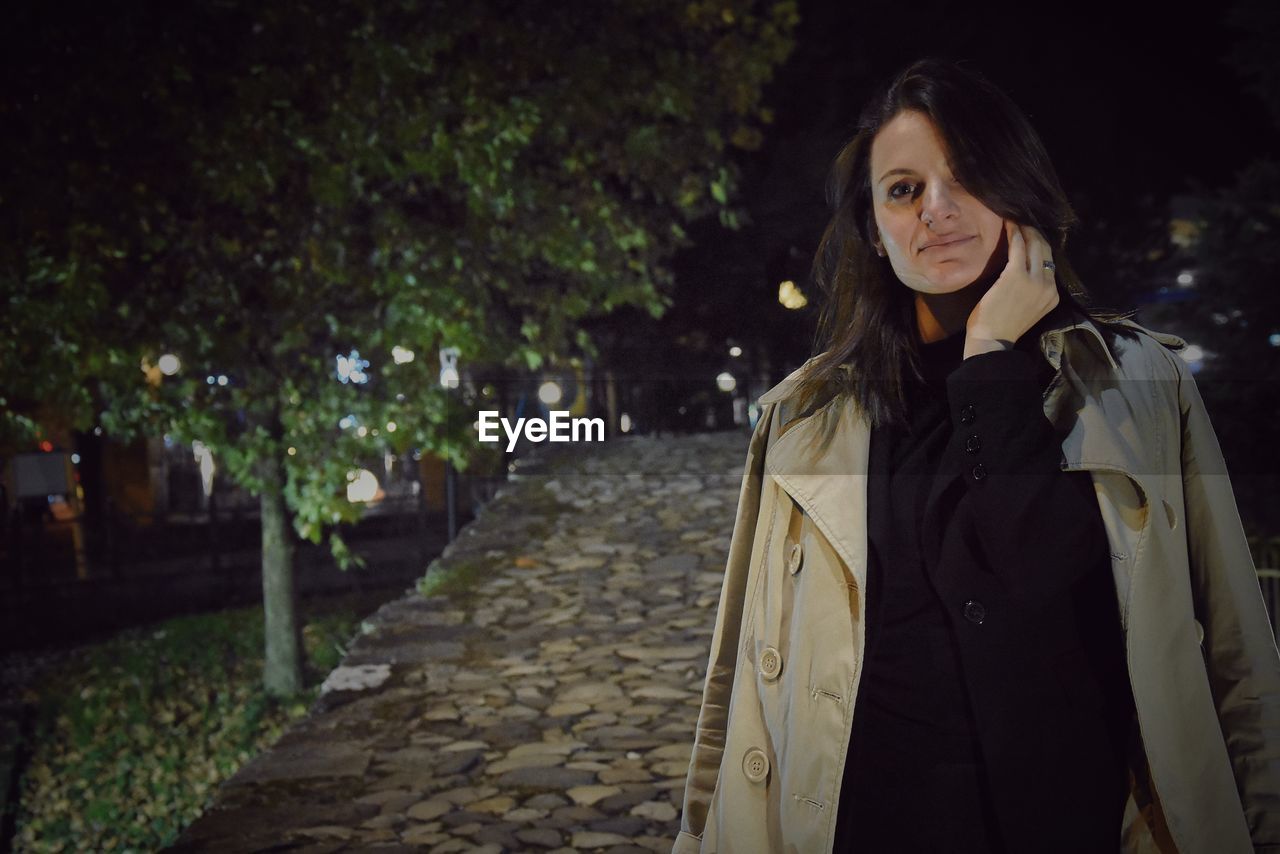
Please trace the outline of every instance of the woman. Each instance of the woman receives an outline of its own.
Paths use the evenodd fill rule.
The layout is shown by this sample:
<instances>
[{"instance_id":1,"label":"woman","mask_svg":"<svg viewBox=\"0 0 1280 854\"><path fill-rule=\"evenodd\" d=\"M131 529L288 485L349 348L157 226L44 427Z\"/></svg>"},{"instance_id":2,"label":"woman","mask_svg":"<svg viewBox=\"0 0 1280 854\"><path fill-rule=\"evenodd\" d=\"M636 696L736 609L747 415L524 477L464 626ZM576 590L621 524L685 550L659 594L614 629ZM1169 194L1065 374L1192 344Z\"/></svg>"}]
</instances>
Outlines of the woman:
<instances>
[{"instance_id":1,"label":"woman","mask_svg":"<svg viewBox=\"0 0 1280 854\"><path fill-rule=\"evenodd\" d=\"M718 613L675 851L909 852L1280 851L1280 662L1218 444L1175 337L1150 332L1123 317L1091 310L1063 251L1072 213L1041 141L1015 104L979 75L949 63L926 59L907 68L867 107L833 171L835 214L818 250L817 278L828 292L815 357L767 394L750 446Z\"/></svg>"}]
</instances>

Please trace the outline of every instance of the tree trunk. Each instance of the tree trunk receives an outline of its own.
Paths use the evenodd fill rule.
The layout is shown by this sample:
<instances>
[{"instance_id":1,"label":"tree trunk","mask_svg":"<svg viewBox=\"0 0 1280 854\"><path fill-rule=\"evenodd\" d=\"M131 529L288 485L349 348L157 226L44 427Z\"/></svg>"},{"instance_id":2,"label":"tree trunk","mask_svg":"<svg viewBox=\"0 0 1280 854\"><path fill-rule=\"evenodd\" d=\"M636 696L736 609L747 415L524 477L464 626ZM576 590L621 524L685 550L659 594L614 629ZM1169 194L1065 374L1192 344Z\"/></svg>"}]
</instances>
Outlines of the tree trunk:
<instances>
[{"instance_id":1,"label":"tree trunk","mask_svg":"<svg viewBox=\"0 0 1280 854\"><path fill-rule=\"evenodd\" d=\"M604 370L606 419L607 423L607 437L612 439L621 434L621 426L616 377L612 369Z\"/></svg>"},{"instance_id":2,"label":"tree trunk","mask_svg":"<svg viewBox=\"0 0 1280 854\"><path fill-rule=\"evenodd\" d=\"M297 613L297 593L293 562L294 543L283 491L284 473L281 464L276 459L266 459L261 465L264 488L260 497L262 541L262 573L265 634L264 688L269 696L283 697L298 693L303 689L301 633Z\"/></svg>"}]
</instances>

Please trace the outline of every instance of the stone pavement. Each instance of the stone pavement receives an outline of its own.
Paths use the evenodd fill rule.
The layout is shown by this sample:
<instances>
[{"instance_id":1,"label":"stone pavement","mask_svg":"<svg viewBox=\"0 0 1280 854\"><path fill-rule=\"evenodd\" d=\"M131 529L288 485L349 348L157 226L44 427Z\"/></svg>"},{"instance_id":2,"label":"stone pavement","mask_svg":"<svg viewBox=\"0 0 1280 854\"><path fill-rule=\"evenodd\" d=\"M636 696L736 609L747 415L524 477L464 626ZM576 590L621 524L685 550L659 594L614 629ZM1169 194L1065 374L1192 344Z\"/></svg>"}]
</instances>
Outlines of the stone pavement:
<instances>
[{"instance_id":1,"label":"stone pavement","mask_svg":"<svg viewBox=\"0 0 1280 854\"><path fill-rule=\"evenodd\" d=\"M430 568L428 579L447 578L445 590L426 597L414 591L374 613L308 715L222 787L215 802L170 851L548 851L667 852L674 840L747 443L745 432L661 438L632 437L597 446L554 446L501 492Z\"/></svg>"}]
</instances>

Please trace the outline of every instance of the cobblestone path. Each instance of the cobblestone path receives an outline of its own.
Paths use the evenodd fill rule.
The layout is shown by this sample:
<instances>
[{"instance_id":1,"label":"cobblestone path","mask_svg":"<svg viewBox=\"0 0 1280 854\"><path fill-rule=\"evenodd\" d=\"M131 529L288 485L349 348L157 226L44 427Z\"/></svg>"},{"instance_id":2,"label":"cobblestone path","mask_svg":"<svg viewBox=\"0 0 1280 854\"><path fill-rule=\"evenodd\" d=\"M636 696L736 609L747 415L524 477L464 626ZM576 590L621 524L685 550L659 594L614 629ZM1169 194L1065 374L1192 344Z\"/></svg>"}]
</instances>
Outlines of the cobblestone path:
<instances>
[{"instance_id":1,"label":"cobblestone path","mask_svg":"<svg viewBox=\"0 0 1280 854\"><path fill-rule=\"evenodd\" d=\"M514 479L431 568L427 578L449 578L437 594L410 593L372 615L310 714L224 785L213 808L187 830L173 851L595 851L624 852L669 851L679 828L679 811L746 448L745 433L722 433L662 439L636 438L547 454L541 468Z\"/></svg>"}]
</instances>

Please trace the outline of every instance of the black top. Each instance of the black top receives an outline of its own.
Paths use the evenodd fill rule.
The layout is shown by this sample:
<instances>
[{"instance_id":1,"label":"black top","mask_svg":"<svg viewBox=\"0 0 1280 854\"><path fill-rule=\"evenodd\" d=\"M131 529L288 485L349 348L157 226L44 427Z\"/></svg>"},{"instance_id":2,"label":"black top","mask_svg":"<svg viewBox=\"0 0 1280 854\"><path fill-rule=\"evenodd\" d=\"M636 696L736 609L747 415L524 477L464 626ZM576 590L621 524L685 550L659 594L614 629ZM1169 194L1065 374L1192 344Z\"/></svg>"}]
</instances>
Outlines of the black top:
<instances>
[{"instance_id":1,"label":"black top","mask_svg":"<svg viewBox=\"0 0 1280 854\"><path fill-rule=\"evenodd\" d=\"M944 385L949 373L963 361L964 330L938 341L919 345L924 382L907 381L908 427L872 430L869 472L871 479L888 477L889 506L869 502L868 529L886 532L882 542L870 541L876 559L868 563L865 653L841 798L840 822L858 844L835 850L908 851L915 832L920 846L935 838L948 849L982 851L995 850L982 778L979 745L964 686L957 646L941 603L930 585L921 552L920 535L925 504L952 428ZM871 517L888 514L880 524Z\"/></svg>"},{"instance_id":2,"label":"black top","mask_svg":"<svg viewBox=\"0 0 1280 854\"><path fill-rule=\"evenodd\" d=\"M866 655L859 693L857 725L862 732L895 733L894 763L899 772L910 768L923 771L942 761L972 760L973 725L967 712L956 649L943 608L929 584L921 554L920 534L925 503L950 433L950 421L945 394L945 376L962 361L964 331L920 347L925 384L910 382L908 390L909 424L906 430L873 431L872 478L889 476L890 506L871 509L868 513L890 512L890 524L874 528L888 532L884 542L872 543L878 558L868 591Z\"/></svg>"},{"instance_id":3,"label":"black top","mask_svg":"<svg viewBox=\"0 0 1280 854\"><path fill-rule=\"evenodd\" d=\"M1108 696L1124 698L1128 688L1104 531L1087 473L1059 472L1060 441L1043 415L1041 394L1055 374L1029 333L1012 350L963 358L964 331L918 347L924 381L907 380L907 424L871 431L867 516L868 550L865 651L836 819L835 852L1003 852L1003 786L1035 787L1035 779L1001 777L986 763L992 755L1045 753L1042 768L1062 761L1037 739L1024 740L1016 725L980 732L979 698L971 695L976 674L966 675L957 627L984 635L997 625L968 609L958 624L939 591L940 579L991 577L991 537L1006 538L1008 520L993 520L982 503L957 516L954 490L930 522L944 526L961 525L968 549L937 556L943 565L929 566L925 512L943 483L962 489L1000 490L1008 507L1034 508L1054 530L1080 532L1034 570L1067 573L1044 588L1059 602L1075 596L1087 601L1089 634L1097 636L1098 657L1115 676L1103 685ZM1128 786L1120 741L1098 728L1098 734L1073 743L1075 765L1063 774L1075 791L1104 793L1073 813L1075 838L1118 844L1120 814ZM952 482L956 440L981 440L981 448L961 448L963 483ZM982 664L999 672L1016 652L992 649ZM963 403L978 400L982 425L971 424ZM974 460L987 464L995 486L972 474ZM1109 714L1120 731L1128 717L1122 701ZM1066 713L1079 722L1096 713L1072 708ZM1049 493L1035 492L1047 483L1055 484Z\"/></svg>"}]
</instances>

